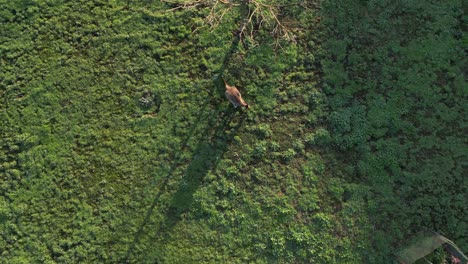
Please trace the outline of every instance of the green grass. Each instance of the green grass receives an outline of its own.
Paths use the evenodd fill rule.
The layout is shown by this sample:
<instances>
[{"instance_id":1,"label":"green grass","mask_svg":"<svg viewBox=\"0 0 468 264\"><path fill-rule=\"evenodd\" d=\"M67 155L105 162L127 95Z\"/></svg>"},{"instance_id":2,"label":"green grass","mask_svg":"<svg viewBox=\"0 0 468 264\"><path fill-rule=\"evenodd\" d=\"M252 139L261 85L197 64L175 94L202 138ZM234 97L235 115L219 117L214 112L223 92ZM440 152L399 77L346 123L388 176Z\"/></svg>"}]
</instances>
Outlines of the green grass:
<instances>
[{"instance_id":1,"label":"green grass","mask_svg":"<svg viewBox=\"0 0 468 264\"><path fill-rule=\"evenodd\" d=\"M331 22L350 18L341 11L335 14L324 8L287 5L281 9L281 20L297 26L295 41L278 41L267 24L255 31L255 42L235 36L246 10L234 9L215 29L201 28L195 31L210 8L174 9L174 5L158 1L81 1L66 3L58 1L3 1L0 16L0 81L0 256L9 263L357 263L392 261L391 247L399 237L417 231L415 215L405 221L400 218L392 225L406 223L404 233L385 237L393 231L381 226L384 214L376 216L375 210L388 202L397 205L398 199L389 200L393 180L369 177L382 166L367 153L368 149L382 150L394 143L394 133L384 144L378 139L392 128L386 120L399 117L399 112L381 111L350 107L356 86L340 89L342 76L351 76L363 65L359 63L343 70L342 53L346 46L337 39L346 34L346 29L339 28L336 37ZM225 98L221 76L240 89L251 109L235 109ZM455 237L454 226L461 218L450 218L451 210L440 209L455 223L435 225ZM441 124L459 131L449 113ZM457 200L464 195L449 193L440 199ZM401 126L410 131L412 119L401 120ZM381 98L369 96L369 104L379 105ZM461 138L457 134L451 139L454 151ZM431 137L416 143L431 147ZM364 83L374 77L370 74L357 79ZM459 247L467 247L460 233ZM465 155L460 149L455 164ZM382 209L393 215L395 207ZM456 172L452 178L460 179L461 172Z\"/></svg>"}]
</instances>

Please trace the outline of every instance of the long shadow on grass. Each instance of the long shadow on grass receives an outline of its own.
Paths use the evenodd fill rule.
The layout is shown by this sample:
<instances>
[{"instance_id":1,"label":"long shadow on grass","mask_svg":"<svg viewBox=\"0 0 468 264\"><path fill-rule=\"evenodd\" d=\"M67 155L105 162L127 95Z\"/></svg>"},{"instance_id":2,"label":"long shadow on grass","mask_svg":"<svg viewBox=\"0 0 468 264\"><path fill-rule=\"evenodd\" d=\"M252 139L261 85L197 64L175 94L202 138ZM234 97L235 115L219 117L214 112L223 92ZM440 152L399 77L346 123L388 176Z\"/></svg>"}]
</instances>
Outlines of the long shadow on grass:
<instances>
[{"instance_id":1,"label":"long shadow on grass","mask_svg":"<svg viewBox=\"0 0 468 264\"><path fill-rule=\"evenodd\" d=\"M235 126L231 127L230 123L236 115L243 115L244 111L233 108L226 100L220 104L224 104L227 110L218 110L222 107L217 103L209 116L206 116L206 112L201 111L186 137L182 142L180 150L174 150L174 160L173 164L167 173L156 187L159 191L153 201L146 213L143 221L139 227L123 259L124 264L130 262L131 257L141 239L145 234L145 228L151 220L154 210L160 201L161 194L166 193L169 179L173 176L178 167L182 166L187 162L181 155L188 146L189 141L197 134L198 127L197 123L205 118L209 118L205 132L201 135L178 189L173 196L170 204L166 209L166 215L155 231L154 228L151 233L160 235L163 229L165 234L168 234L180 219L181 214L189 210L192 203L195 191L199 188L203 181L204 176L210 171L214 170L229 146L243 122L243 118L241 116ZM222 66L213 80L213 86L220 95L224 96L224 87L221 77L228 65L240 41L239 36L235 35L230 47L223 60Z\"/></svg>"},{"instance_id":2,"label":"long shadow on grass","mask_svg":"<svg viewBox=\"0 0 468 264\"><path fill-rule=\"evenodd\" d=\"M158 229L166 231L164 233L169 232L172 228L180 219L181 214L190 210L193 200L193 195L203 182L203 179L210 171L215 170L219 162L227 150L238 130L243 125L243 120L241 117L233 127L230 123L234 116L238 114L234 108L231 108L224 113L226 114L221 114L221 118L217 120L213 127L208 130L208 137L204 140L199 142L195 150L190 163L187 168L177 191L173 197L170 206L166 212L166 216L164 221Z\"/></svg>"},{"instance_id":3,"label":"long shadow on grass","mask_svg":"<svg viewBox=\"0 0 468 264\"><path fill-rule=\"evenodd\" d=\"M168 182L171 178L178 167L182 166L186 163L186 159L180 158L175 160L168 173L156 187L159 191L146 213L143 221L139 227L132 242L129 247L123 262L129 262L133 252L143 236L147 235L160 237L164 234L168 234L180 219L181 215L190 209L193 201L193 195L203 182L204 177L211 171L215 169L237 133L243 122L243 117L240 118L235 126L231 127L230 124L235 115L243 114L231 107L225 111L221 111L210 120L208 124L212 124L206 129L206 134L202 136L193 152L191 160L185 171L178 188L168 206L160 203L160 198L162 194L167 193ZM155 229L151 229L151 234L147 234L147 226L150 221L156 207L166 210L165 216ZM189 135L184 141L179 152L184 151L192 135Z\"/></svg>"}]
</instances>

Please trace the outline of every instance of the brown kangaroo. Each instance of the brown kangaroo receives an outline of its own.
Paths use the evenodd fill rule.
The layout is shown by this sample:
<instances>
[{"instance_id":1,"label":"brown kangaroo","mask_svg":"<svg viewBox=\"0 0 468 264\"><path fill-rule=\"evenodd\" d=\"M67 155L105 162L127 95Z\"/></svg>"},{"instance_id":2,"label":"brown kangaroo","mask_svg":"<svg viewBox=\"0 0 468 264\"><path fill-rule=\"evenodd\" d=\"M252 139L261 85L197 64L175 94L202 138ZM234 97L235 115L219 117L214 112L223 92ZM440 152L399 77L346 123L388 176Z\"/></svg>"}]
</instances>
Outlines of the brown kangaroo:
<instances>
[{"instance_id":1,"label":"brown kangaroo","mask_svg":"<svg viewBox=\"0 0 468 264\"><path fill-rule=\"evenodd\" d=\"M249 106L242 98L241 94L237 88L233 86L229 86L226 81L222 78L224 82L225 86L226 89L225 94L228 100L237 108L238 106L242 106L246 108L249 108Z\"/></svg>"}]
</instances>

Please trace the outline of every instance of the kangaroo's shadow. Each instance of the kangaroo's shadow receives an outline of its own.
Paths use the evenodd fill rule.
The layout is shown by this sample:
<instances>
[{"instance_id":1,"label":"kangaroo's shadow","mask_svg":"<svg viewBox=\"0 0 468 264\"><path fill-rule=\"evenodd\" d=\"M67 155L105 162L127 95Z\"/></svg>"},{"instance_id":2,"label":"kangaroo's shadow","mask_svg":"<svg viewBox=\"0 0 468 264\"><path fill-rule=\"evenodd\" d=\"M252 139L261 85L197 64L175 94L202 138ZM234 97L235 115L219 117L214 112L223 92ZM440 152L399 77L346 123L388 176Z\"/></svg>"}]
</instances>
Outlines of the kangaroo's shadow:
<instances>
[{"instance_id":1,"label":"kangaroo's shadow","mask_svg":"<svg viewBox=\"0 0 468 264\"><path fill-rule=\"evenodd\" d=\"M174 195L171 203L166 215L166 219L162 225L166 230L170 230L180 219L181 214L190 209L193 202L193 195L203 182L203 178L211 171L215 170L220 160L222 159L238 130L242 126L243 118L239 119L235 125L231 126L231 122L236 114L236 110L232 107L228 110L221 113L217 122L210 130L206 140L199 142L195 150L190 163L187 168L177 191Z\"/></svg>"},{"instance_id":2,"label":"kangaroo's shadow","mask_svg":"<svg viewBox=\"0 0 468 264\"><path fill-rule=\"evenodd\" d=\"M227 150L238 130L242 126L243 118L234 118L245 113L241 110L236 109L229 105L227 109L221 110L208 121L208 126L205 133L196 146L194 150L190 161L180 182L177 190L174 194L168 206L162 205L165 215L164 217L156 227L151 229L150 237L156 236L165 240L170 232L180 219L182 214L189 211L193 202L193 197L198 188L202 185L204 177L211 171L216 169L217 165ZM140 243L140 239L144 236L156 207L161 208L160 198L162 194L167 193L168 181L174 174L177 168L184 165L183 159L175 159L174 163L168 172L157 186L158 192L148 210L131 243L123 260L128 263L134 251L136 246ZM190 133L182 144L179 152L183 151L192 135ZM237 122L235 125L230 125L233 120Z\"/></svg>"}]
</instances>

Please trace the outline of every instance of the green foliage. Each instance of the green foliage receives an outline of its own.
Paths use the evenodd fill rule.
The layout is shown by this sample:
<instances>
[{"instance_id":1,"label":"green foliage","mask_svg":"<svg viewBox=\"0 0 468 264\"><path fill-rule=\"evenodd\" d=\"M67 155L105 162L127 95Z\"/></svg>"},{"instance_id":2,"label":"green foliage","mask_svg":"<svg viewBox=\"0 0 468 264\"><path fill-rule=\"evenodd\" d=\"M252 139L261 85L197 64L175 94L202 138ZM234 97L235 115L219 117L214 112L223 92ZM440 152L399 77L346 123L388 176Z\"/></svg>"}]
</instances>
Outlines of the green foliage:
<instances>
[{"instance_id":1,"label":"green foliage","mask_svg":"<svg viewBox=\"0 0 468 264\"><path fill-rule=\"evenodd\" d=\"M328 116L333 143L346 153L342 161L354 167L350 175L360 182L367 182L372 191L369 195L369 213L376 228L373 238L375 246L367 262L383 263L391 261L392 250L404 239L423 229L435 230L443 233L455 241L466 251L466 237L460 226L465 226L466 212L464 202L458 198L466 195L466 190L459 187L466 182L462 168L466 155L457 150L463 143L466 114L466 102L465 83L460 79L467 62L463 59L461 1L450 1L427 3L416 1L395 2L389 1L349 1L345 3L330 1L324 5L324 22L328 38L324 45L323 61L325 86L332 113Z\"/></svg>"},{"instance_id":2,"label":"green foliage","mask_svg":"<svg viewBox=\"0 0 468 264\"><path fill-rule=\"evenodd\" d=\"M184 9L166 1L3 1L0 13L0 96L0 255L6 263L386 263L395 243L420 227L436 228L466 249L465 196L463 175L466 156L463 133L465 120L462 36L460 3L454 1L435 3L376 1L329 1L318 3L276 0L256 2L263 6L270 5L281 23L295 35L294 41L279 39L274 23L263 23L255 13L248 28L255 38L239 38L239 30L251 13L243 6L232 5L218 25L212 28L206 24L211 8L208 4ZM221 76L240 89L250 109L234 109L225 99ZM223 11L227 4L219 2L215 10ZM249 2L251 12L256 3Z\"/></svg>"},{"instance_id":3,"label":"green foliage","mask_svg":"<svg viewBox=\"0 0 468 264\"><path fill-rule=\"evenodd\" d=\"M331 139L329 131L323 128L319 128L314 132L312 133L307 136L307 143L310 145L323 145L327 144L331 142Z\"/></svg>"}]
</instances>

